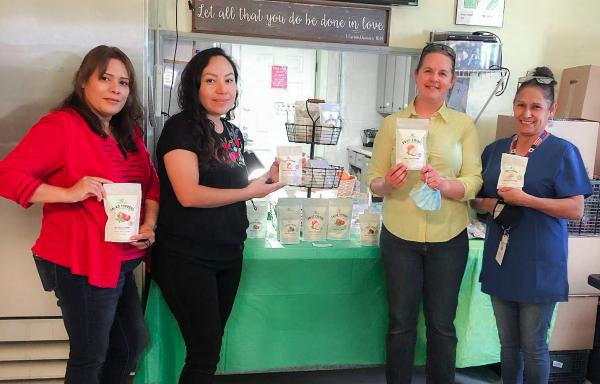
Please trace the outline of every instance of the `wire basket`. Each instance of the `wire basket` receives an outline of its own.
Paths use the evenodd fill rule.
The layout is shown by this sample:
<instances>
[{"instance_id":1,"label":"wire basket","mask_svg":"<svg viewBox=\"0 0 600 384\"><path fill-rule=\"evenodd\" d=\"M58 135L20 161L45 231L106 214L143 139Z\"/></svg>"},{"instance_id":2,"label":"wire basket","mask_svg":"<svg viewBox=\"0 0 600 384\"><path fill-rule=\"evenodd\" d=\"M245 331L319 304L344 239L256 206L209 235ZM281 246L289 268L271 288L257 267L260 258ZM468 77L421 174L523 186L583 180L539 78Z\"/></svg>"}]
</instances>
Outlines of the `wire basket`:
<instances>
[{"instance_id":1,"label":"wire basket","mask_svg":"<svg viewBox=\"0 0 600 384\"><path fill-rule=\"evenodd\" d=\"M312 143L324 145L336 145L340 135L341 127L331 127L316 125L310 125L290 123L285 123L288 140L291 142L311 144ZM313 128L314 130L314 142L313 139Z\"/></svg>"},{"instance_id":2,"label":"wire basket","mask_svg":"<svg viewBox=\"0 0 600 384\"><path fill-rule=\"evenodd\" d=\"M571 384L576 383L583 383L586 375L588 362L589 350L572 350L568 351L550 351L551 369L548 383L567 383Z\"/></svg>"},{"instance_id":3,"label":"wire basket","mask_svg":"<svg viewBox=\"0 0 600 384\"><path fill-rule=\"evenodd\" d=\"M318 167L308 167L304 166L302 170L302 183L296 186L311 188L329 189L339 187L341 174L344 169L342 166L336 166L332 165L326 168Z\"/></svg>"},{"instance_id":4,"label":"wire basket","mask_svg":"<svg viewBox=\"0 0 600 384\"><path fill-rule=\"evenodd\" d=\"M600 236L600 179L590 180L593 188L592 194L584 200L584 212L581 220L572 221L568 221L568 231L570 236L588 236L586 237Z\"/></svg>"}]
</instances>

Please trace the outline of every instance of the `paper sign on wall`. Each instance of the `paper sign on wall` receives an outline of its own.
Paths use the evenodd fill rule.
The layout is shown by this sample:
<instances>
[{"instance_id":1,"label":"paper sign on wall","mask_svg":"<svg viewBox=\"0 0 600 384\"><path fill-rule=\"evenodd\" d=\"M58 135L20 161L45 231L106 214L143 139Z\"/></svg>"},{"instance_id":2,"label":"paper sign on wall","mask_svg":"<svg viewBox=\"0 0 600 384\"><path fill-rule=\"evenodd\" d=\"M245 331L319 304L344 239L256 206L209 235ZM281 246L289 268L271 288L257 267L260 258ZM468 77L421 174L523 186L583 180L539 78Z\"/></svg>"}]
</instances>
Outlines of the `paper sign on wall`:
<instances>
[{"instance_id":1,"label":"paper sign on wall","mask_svg":"<svg viewBox=\"0 0 600 384\"><path fill-rule=\"evenodd\" d=\"M271 88L287 89L287 81L288 67L284 66L274 65L271 72Z\"/></svg>"}]
</instances>

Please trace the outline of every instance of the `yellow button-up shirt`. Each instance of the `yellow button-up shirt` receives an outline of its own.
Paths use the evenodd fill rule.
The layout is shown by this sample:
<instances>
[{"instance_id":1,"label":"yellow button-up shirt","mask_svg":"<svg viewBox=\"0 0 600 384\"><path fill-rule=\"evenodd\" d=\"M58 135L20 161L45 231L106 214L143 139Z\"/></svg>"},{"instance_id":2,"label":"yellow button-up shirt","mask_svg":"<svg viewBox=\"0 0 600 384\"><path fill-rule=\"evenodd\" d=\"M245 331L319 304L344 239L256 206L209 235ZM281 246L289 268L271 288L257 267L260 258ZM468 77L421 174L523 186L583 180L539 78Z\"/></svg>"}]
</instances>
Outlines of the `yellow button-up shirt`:
<instances>
[{"instance_id":1,"label":"yellow button-up shirt","mask_svg":"<svg viewBox=\"0 0 600 384\"><path fill-rule=\"evenodd\" d=\"M409 193L414 187L421 185L418 171L411 171L405 184L384 197L383 208L383 221L386 228L394 235L405 240L421 242L443 242L451 239L464 230L469 222L467 201L474 198L482 186L480 148L474 123L466 114L450 109L444 104L430 119L426 144L426 152L429 164L436 169L442 178L460 181L464 186L465 193L461 200L454 200L442 197L441 209L437 211L425 211L418 208L410 198ZM387 117L383 120L374 142L373 153L368 175L369 186L374 178L383 177L396 161L396 118L419 118L412 102L408 107Z\"/></svg>"}]
</instances>

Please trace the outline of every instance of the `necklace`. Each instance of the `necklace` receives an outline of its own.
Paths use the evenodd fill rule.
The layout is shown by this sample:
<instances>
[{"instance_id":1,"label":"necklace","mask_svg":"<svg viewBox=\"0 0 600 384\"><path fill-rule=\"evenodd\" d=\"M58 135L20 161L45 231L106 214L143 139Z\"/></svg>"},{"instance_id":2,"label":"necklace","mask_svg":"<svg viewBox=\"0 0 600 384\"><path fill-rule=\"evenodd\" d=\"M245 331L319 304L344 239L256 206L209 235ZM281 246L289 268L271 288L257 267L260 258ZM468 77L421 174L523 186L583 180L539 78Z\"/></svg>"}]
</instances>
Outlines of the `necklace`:
<instances>
[{"instance_id":1,"label":"necklace","mask_svg":"<svg viewBox=\"0 0 600 384\"><path fill-rule=\"evenodd\" d=\"M531 145L527 152L526 152L524 156L527 157L549 136L549 132L545 130L536 139ZM512 154L516 154L518 137L518 133L513 137L510 148L510 153Z\"/></svg>"}]
</instances>

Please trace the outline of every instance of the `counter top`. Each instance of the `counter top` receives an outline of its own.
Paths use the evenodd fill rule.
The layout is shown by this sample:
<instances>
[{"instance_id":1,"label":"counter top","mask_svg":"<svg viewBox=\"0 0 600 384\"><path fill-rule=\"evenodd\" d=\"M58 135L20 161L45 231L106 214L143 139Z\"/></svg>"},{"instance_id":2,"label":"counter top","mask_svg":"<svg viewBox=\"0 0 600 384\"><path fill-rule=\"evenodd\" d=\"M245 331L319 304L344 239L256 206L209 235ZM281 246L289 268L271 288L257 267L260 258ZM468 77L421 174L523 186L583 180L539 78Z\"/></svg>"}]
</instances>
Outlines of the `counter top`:
<instances>
[{"instance_id":1,"label":"counter top","mask_svg":"<svg viewBox=\"0 0 600 384\"><path fill-rule=\"evenodd\" d=\"M369 157L369 158L372 157L372 147L368 147L362 146L352 145L354 146L348 146L348 149L362 154Z\"/></svg>"}]
</instances>

